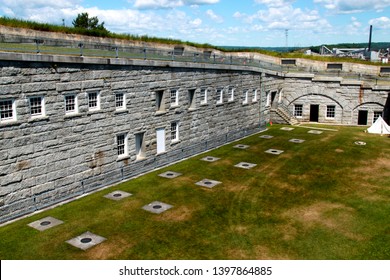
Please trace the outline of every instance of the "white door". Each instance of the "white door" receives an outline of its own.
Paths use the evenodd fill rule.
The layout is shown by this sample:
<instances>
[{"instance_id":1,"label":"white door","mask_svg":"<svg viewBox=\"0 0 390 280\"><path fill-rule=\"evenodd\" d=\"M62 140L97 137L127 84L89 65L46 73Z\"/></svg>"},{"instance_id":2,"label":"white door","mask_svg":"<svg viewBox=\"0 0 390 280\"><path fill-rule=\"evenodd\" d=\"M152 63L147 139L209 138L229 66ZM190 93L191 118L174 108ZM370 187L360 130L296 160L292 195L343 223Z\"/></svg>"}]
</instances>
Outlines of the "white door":
<instances>
[{"instance_id":1,"label":"white door","mask_svg":"<svg viewBox=\"0 0 390 280\"><path fill-rule=\"evenodd\" d=\"M158 128L160 129L156 129L157 143L157 154L164 153L165 151L165 129L163 128Z\"/></svg>"}]
</instances>

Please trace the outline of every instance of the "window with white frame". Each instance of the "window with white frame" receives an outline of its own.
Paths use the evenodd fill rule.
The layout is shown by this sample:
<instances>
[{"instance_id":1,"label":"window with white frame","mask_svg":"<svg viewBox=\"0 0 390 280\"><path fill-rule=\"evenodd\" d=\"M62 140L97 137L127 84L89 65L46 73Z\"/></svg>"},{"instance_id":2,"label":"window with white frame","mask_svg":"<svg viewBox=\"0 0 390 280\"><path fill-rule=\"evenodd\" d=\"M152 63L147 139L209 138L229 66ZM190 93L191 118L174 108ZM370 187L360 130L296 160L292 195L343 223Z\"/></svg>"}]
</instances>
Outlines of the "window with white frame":
<instances>
[{"instance_id":1,"label":"window with white frame","mask_svg":"<svg viewBox=\"0 0 390 280\"><path fill-rule=\"evenodd\" d=\"M68 94L70 95L65 95L64 99L65 103L65 113L68 114L73 114L78 113L78 99L76 94Z\"/></svg>"},{"instance_id":2,"label":"window with white frame","mask_svg":"<svg viewBox=\"0 0 390 280\"><path fill-rule=\"evenodd\" d=\"M248 104L249 94L249 90L245 89L243 92L243 104Z\"/></svg>"},{"instance_id":3,"label":"window with white frame","mask_svg":"<svg viewBox=\"0 0 390 280\"><path fill-rule=\"evenodd\" d=\"M326 118L335 118L335 105L328 105L327 107L326 114Z\"/></svg>"},{"instance_id":4,"label":"window with white frame","mask_svg":"<svg viewBox=\"0 0 390 280\"><path fill-rule=\"evenodd\" d=\"M374 123L381 115L382 117L382 111L374 111L373 120Z\"/></svg>"},{"instance_id":5,"label":"window with white frame","mask_svg":"<svg viewBox=\"0 0 390 280\"><path fill-rule=\"evenodd\" d=\"M303 105L301 104L295 104L294 107L294 117L302 117L303 115Z\"/></svg>"},{"instance_id":6,"label":"window with white frame","mask_svg":"<svg viewBox=\"0 0 390 280\"><path fill-rule=\"evenodd\" d=\"M0 122L3 122L16 120L16 116L15 101L12 99L9 99L5 100L0 100Z\"/></svg>"},{"instance_id":7,"label":"window with white frame","mask_svg":"<svg viewBox=\"0 0 390 280\"><path fill-rule=\"evenodd\" d=\"M177 122L172 122L171 125L171 142L174 142L179 141L179 123Z\"/></svg>"},{"instance_id":8,"label":"window with white frame","mask_svg":"<svg viewBox=\"0 0 390 280\"><path fill-rule=\"evenodd\" d=\"M43 97L30 97L29 99L30 113L31 117L40 117L45 116L45 112L44 99Z\"/></svg>"},{"instance_id":9,"label":"window with white frame","mask_svg":"<svg viewBox=\"0 0 390 280\"><path fill-rule=\"evenodd\" d=\"M256 90L258 89L254 90L253 97L252 101L255 102L257 101L258 95L258 90Z\"/></svg>"},{"instance_id":10,"label":"window with white frame","mask_svg":"<svg viewBox=\"0 0 390 280\"><path fill-rule=\"evenodd\" d=\"M219 88L218 90L217 88L217 92L216 96L217 100L216 99L217 104L222 104L223 102L223 89Z\"/></svg>"},{"instance_id":11,"label":"window with white frame","mask_svg":"<svg viewBox=\"0 0 390 280\"><path fill-rule=\"evenodd\" d=\"M208 92L206 88L201 88L200 96L201 102L201 104L207 104L207 96Z\"/></svg>"},{"instance_id":12,"label":"window with white frame","mask_svg":"<svg viewBox=\"0 0 390 280\"><path fill-rule=\"evenodd\" d=\"M230 87L229 90L229 97L228 102L230 102L234 101L234 97L235 89L232 87Z\"/></svg>"},{"instance_id":13,"label":"window with white frame","mask_svg":"<svg viewBox=\"0 0 390 280\"><path fill-rule=\"evenodd\" d=\"M100 94L97 92L89 92L88 95L88 107L90 111L96 110L100 109Z\"/></svg>"},{"instance_id":14,"label":"window with white frame","mask_svg":"<svg viewBox=\"0 0 390 280\"><path fill-rule=\"evenodd\" d=\"M173 89L170 91L171 107L175 106L178 106L179 104L179 93L177 89Z\"/></svg>"},{"instance_id":15,"label":"window with white frame","mask_svg":"<svg viewBox=\"0 0 390 280\"><path fill-rule=\"evenodd\" d=\"M116 93L115 96L115 104L116 110L122 110L126 109L126 105L125 94L123 93Z\"/></svg>"},{"instance_id":16,"label":"window with white frame","mask_svg":"<svg viewBox=\"0 0 390 280\"><path fill-rule=\"evenodd\" d=\"M128 136L127 133L123 133L125 134L121 134L117 135L117 153L118 157L123 157L128 156L128 138L127 140Z\"/></svg>"}]
</instances>

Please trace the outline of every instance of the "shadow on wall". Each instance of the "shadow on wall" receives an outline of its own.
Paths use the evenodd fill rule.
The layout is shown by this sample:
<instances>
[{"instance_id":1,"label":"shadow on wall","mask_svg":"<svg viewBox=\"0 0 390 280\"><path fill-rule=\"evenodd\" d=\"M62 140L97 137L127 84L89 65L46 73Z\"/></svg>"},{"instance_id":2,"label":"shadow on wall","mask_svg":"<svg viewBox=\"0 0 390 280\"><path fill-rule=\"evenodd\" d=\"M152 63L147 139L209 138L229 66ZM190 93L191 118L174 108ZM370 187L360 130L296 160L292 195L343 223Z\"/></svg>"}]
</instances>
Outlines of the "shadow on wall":
<instances>
[{"instance_id":1,"label":"shadow on wall","mask_svg":"<svg viewBox=\"0 0 390 280\"><path fill-rule=\"evenodd\" d=\"M384 110L384 114L383 116L384 120L388 123L386 124L390 124L390 93L389 91L385 106Z\"/></svg>"}]
</instances>

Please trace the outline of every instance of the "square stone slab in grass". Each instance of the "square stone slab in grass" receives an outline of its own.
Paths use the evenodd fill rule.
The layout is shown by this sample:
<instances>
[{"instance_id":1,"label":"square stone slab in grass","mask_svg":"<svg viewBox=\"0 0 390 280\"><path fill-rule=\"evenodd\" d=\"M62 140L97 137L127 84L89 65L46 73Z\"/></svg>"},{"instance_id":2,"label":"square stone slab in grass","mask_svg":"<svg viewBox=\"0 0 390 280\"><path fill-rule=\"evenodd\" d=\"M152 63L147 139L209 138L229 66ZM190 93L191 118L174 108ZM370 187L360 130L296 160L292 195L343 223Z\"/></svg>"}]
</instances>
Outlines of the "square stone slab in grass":
<instances>
[{"instance_id":1,"label":"square stone slab in grass","mask_svg":"<svg viewBox=\"0 0 390 280\"><path fill-rule=\"evenodd\" d=\"M309 130L308 133L313 134L317 134L318 135L323 133L323 131L315 130Z\"/></svg>"},{"instance_id":2,"label":"square stone slab in grass","mask_svg":"<svg viewBox=\"0 0 390 280\"><path fill-rule=\"evenodd\" d=\"M281 150L273 149L269 149L264 152L271 154L278 155L279 155L285 151Z\"/></svg>"},{"instance_id":3,"label":"square stone slab in grass","mask_svg":"<svg viewBox=\"0 0 390 280\"><path fill-rule=\"evenodd\" d=\"M246 149L250 147L249 145L239 144L237 145L235 145L234 148L242 149Z\"/></svg>"},{"instance_id":4,"label":"square stone slab in grass","mask_svg":"<svg viewBox=\"0 0 390 280\"><path fill-rule=\"evenodd\" d=\"M201 160L209 162L214 162L220 159L220 158L215 157L211 156L208 156L201 159Z\"/></svg>"},{"instance_id":5,"label":"square stone slab in grass","mask_svg":"<svg viewBox=\"0 0 390 280\"><path fill-rule=\"evenodd\" d=\"M114 200L120 200L124 198L128 197L132 195L133 194L129 193L123 191L117 190L119 191L115 191L108 194L103 197Z\"/></svg>"},{"instance_id":6,"label":"square stone slab in grass","mask_svg":"<svg viewBox=\"0 0 390 280\"><path fill-rule=\"evenodd\" d=\"M83 250L86 250L106 240L106 238L99 236L88 231L82 234L81 235L67 241L65 242L73 246Z\"/></svg>"},{"instance_id":7,"label":"square stone slab in grass","mask_svg":"<svg viewBox=\"0 0 390 280\"><path fill-rule=\"evenodd\" d=\"M290 139L289 142L296 143L300 144L301 143L305 142L305 140L299 139Z\"/></svg>"},{"instance_id":8,"label":"square stone slab in grass","mask_svg":"<svg viewBox=\"0 0 390 280\"><path fill-rule=\"evenodd\" d=\"M159 214L173 207L173 206L159 201L155 201L151 203L142 207L142 209L143 209L150 212L157 214Z\"/></svg>"},{"instance_id":9,"label":"square stone slab in grass","mask_svg":"<svg viewBox=\"0 0 390 280\"><path fill-rule=\"evenodd\" d=\"M291 131L295 129L291 127L283 127L281 128L280 129L280 130L289 131Z\"/></svg>"},{"instance_id":10,"label":"square stone slab in grass","mask_svg":"<svg viewBox=\"0 0 390 280\"><path fill-rule=\"evenodd\" d=\"M54 227L63 223L63 221L59 220L49 216L49 217L44 218L33 222L28 224L28 226L29 226L36 229L40 231L43 231L50 228Z\"/></svg>"},{"instance_id":11,"label":"square stone slab in grass","mask_svg":"<svg viewBox=\"0 0 390 280\"><path fill-rule=\"evenodd\" d=\"M220 184L221 184L221 182L213 180L208 179L204 179L196 183L196 185L208 188L212 188L217 185Z\"/></svg>"},{"instance_id":12,"label":"square stone slab in grass","mask_svg":"<svg viewBox=\"0 0 390 280\"><path fill-rule=\"evenodd\" d=\"M250 169L258 165L256 164L244 162L241 162L237 164L236 163L235 167L247 169Z\"/></svg>"},{"instance_id":13,"label":"square stone slab in grass","mask_svg":"<svg viewBox=\"0 0 390 280\"><path fill-rule=\"evenodd\" d=\"M260 137L260 138L267 139L271 139L275 136L267 135L263 135L261 136Z\"/></svg>"},{"instance_id":14,"label":"square stone slab in grass","mask_svg":"<svg viewBox=\"0 0 390 280\"><path fill-rule=\"evenodd\" d=\"M175 178L183 174L171 171L168 171L160 174L158 175L161 177L173 179L171 178Z\"/></svg>"}]
</instances>

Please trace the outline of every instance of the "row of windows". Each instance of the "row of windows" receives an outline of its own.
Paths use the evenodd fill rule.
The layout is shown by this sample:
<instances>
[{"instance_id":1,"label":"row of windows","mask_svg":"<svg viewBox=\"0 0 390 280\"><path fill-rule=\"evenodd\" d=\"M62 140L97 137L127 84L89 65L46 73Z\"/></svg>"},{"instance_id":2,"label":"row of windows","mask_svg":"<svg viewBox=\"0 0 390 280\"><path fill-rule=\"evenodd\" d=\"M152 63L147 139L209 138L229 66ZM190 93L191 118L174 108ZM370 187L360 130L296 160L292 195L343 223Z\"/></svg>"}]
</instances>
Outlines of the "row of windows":
<instances>
[{"instance_id":1,"label":"row of windows","mask_svg":"<svg viewBox=\"0 0 390 280\"><path fill-rule=\"evenodd\" d=\"M16 110L15 99L9 99L5 100L0 100L0 122L12 121L16 120ZM46 116L45 107L45 98L42 96L35 96L28 99L30 114L31 118L35 118L42 117ZM64 96L64 106L66 114L78 113L78 98L76 94L70 94ZM88 95L88 107L90 111L96 110L100 110L100 93L96 92L89 92ZM116 94L116 106L117 108L124 105L124 98L123 94ZM122 100L120 104L118 100Z\"/></svg>"},{"instance_id":2,"label":"row of windows","mask_svg":"<svg viewBox=\"0 0 390 280\"><path fill-rule=\"evenodd\" d=\"M0 100L0 122L12 121L16 121L16 110L15 99L7 99L5 100ZM35 96L29 98L30 117L32 118L44 117L46 115L45 108L45 100L44 96ZM79 112L78 103L78 94L68 94L64 96L64 104L65 114L76 114ZM100 110L100 93L96 91L88 93L88 107L89 111ZM126 109L126 95L123 93L115 93L115 104L116 110L122 110ZM165 92L161 90L156 92L156 103L157 111L165 111ZM170 106L173 107L179 106L179 90L175 89L170 89ZM196 104L196 91L194 89L188 91L189 105L190 108L195 108ZM202 88L200 91L200 104L207 104L208 98L208 89ZM221 105L224 101L225 89L219 88L221 89L217 89L217 98L216 103ZM249 90L243 90L243 104L248 104L250 92ZM230 87L228 91L229 95L228 101L230 102L234 101L235 89ZM253 95L252 102L256 102L258 97L257 90L253 90Z\"/></svg>"},{"instance_id":3,"label":"row of windows","mask_svg":"<svg viewBox=\"0 0 390 280\"><path fill-rule=\"evenodd\" d=\"M128 133L125 133L116 135L117 150L117 154L119 159L125 158L129 156L128 141L129 141L128 137ZM144 158L146 153L145 149L144 140L144 133L135 134L135 152L137 160ZM157 138L157 153L161 153L165 152L166 147L165 146L165 128L156 130ZM170 125L170 134L171 144L175 143L179 141L179 122L172 122ZM162 129L163 133L161 134L157 131L161 131ZM160 140L159 134L162 138Z\"/></svg>"},{"instance_id":4,"label":"row of windows","mask_svg":"<svg viewBox=\"0 0 390 280\"><path fill-rule=\"evenodd\" d=\"M336 109L335 105L327 105L326 110L326 118L330 118L329 119L335 118L336 112L335 107ZM294 117L301 118L303 115L303 104L295 104L294 107Z\"/></svg>"}]
</instances>

